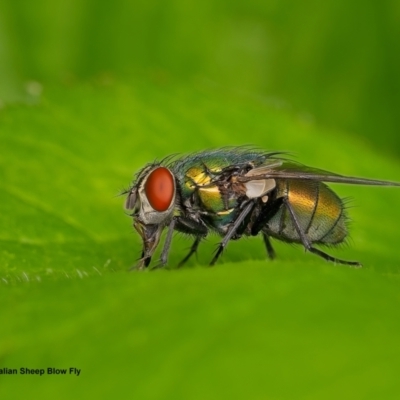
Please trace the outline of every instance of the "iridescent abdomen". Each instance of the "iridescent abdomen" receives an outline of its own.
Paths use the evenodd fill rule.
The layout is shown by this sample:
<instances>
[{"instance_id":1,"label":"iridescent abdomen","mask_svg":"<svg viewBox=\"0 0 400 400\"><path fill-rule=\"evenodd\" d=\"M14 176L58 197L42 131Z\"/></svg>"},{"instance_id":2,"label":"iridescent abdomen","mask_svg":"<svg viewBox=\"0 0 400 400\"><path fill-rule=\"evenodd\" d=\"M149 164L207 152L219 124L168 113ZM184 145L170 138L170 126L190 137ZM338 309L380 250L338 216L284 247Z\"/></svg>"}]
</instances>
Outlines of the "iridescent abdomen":
<instances>
[{"instance_id":1,"label":"iridescent abdomen","mask_svg":"<svg viewBox=\"0 0 400 400\"><path fill-rule=\"evenodd\" d=\"M347 235L346 216L342 200L327 186L323 182L308 180L277 180L277 197L287 197L297 217L300 227L312 243L335 244L342 242ZM302 242L294 225L288 209L283 205L278 211L268 222L264 231L273 237L290 242Z\"/></svg>"}]
</instances>

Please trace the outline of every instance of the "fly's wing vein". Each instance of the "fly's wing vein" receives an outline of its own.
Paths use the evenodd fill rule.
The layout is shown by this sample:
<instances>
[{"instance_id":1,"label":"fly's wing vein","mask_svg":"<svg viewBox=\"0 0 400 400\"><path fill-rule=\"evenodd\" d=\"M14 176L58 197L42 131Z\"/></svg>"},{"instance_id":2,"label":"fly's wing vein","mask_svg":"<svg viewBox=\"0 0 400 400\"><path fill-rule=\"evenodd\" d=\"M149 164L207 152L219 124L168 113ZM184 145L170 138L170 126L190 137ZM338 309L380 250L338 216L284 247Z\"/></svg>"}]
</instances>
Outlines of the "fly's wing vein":
<instances>
[{"instance_id":1,"label":"fly's wing vein","mask_svg":"<svg viewBox=\"0 0 400 400\"><path fill-rule=\"evenodd\" d=\"M327 171L322 170L305 166L300 164L284 162L280 160L271 160L271 163L259 167L251 170L245 175L238 177L238 181L244 183L254 180L273 179L285 179L312 180L328 182L367 185L386 186L400 186L400 183L396 182L378 180L354 177L348 176L344 176ZM276 161L275 165L272 161Z\"/></svg>"}]
</instances>

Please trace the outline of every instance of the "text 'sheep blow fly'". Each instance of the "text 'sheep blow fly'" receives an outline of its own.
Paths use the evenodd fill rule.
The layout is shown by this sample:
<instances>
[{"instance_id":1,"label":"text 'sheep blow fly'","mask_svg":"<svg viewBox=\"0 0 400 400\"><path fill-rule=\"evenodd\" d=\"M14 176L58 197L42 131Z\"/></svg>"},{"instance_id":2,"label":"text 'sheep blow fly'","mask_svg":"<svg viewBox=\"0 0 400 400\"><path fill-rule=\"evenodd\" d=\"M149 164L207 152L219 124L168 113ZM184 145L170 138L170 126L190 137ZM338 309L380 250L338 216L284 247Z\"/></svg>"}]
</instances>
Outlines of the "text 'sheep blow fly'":
<instances>
[{"instance_id":1,"label":"text 'sheep blow fly'","mask_svg":"<svg viewBox=\"0 0 400 400\"><path fill-rule=\"evenodd\" d=\"M334 246L344 241L348 233L346 209L342 200L323 182L330 182L384 186L400 186L400 183L343 176L322 170L311 168L283 158L283 153L278 152L268 153L243 147L233 147L195 153L181 158L168 157L161 161L148 164L139 171L130 189L126 191L126 208L132 211L134 226L143 240L142 256L136 267L142 269L149 266L153 254L159 243L162 232L167 227L167 234L158 267L166 265L174 230L193 236L194 241L189 252L178 265L183 265L196 251L200 243L212 230L223 237L209 265L214 265L229 241L248 236L262 235L268 256L273 260L275 253L269 237L286 242L302 244L305 249L329 261L360 267L359 262L341 260L315 248L314 244Z\"/></svg>"}]
</instances>

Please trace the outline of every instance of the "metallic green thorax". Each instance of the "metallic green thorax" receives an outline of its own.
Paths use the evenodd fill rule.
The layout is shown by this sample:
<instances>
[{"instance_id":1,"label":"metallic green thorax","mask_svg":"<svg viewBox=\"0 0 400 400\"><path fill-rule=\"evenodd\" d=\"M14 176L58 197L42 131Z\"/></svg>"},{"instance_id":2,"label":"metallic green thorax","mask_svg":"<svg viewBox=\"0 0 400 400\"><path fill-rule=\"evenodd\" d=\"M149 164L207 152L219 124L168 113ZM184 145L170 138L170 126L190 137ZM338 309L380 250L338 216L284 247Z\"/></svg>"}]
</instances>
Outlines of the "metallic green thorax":
<instances>
[{"instance_id":1,"label":"metallic green thorax","mask_svg":"<svg viewBox=\"0 0 400 400\"><path fill-rule=\"evenodd\" d=\"M169 167L176 178L180 188L182 201L183 204L190 205L193 210L208 212L202 217L209 225L218 231L225 231L225 226L235 219L237 212L237 208L239 199L236 193L228 193L224 199L223 190L217 183L219 177L224 168L231 166L235 166L239 168L244 165L250 164L253 168L259 166L268 158L268 154L251 151L244 151L243 148L227 149L229 148L195 154L176 161Z\"/></svg>"}]
</instances>

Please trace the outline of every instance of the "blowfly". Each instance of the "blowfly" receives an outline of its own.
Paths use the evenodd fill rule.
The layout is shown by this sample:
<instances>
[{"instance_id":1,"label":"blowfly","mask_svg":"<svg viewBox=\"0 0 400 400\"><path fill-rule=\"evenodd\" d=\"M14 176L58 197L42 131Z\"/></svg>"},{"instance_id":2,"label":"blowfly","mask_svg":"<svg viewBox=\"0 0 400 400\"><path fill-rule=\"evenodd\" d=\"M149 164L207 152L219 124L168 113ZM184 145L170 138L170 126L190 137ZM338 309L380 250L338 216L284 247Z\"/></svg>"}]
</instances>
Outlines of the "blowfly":
<instances>
[{"instance_id":1,"label":"blowfly","mask_svg":"<svg viewBox=\"0 0 400 400\"><path fill-rule=\"evenodd\" d=\"M321 245L335 246L343 242L348 234L346 209L342 200L324 182L385 186L400 186L400 183L345 176L309 167L286 159L278 152L268 153L241 147L233 147L195 153L181 158L168 158L148 164L138 172L132 185L126 192L126 209L132 210L133 224L143 241L142 255L136 266L139 270L148 267L159 243L163 229L168 230L158 266L166 265L174 231L192 236L194 241L188 253L178 265L183 265L197 250L200 243L212 231L223 237L209 265L214 265L229 242L245 236L262 235L268 257L272 260L276 255L269 238L303 245L306 250L332 262L354 266L361 266L360 262L337 259L314 246Z\"/></svg>"}]
</instances>

